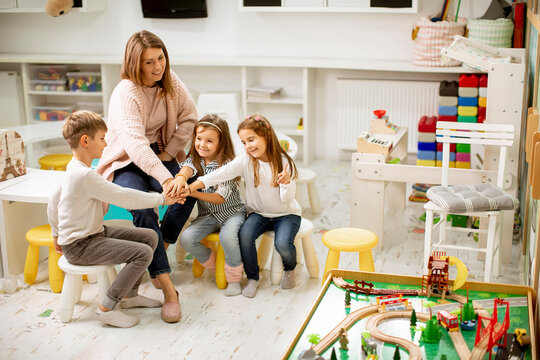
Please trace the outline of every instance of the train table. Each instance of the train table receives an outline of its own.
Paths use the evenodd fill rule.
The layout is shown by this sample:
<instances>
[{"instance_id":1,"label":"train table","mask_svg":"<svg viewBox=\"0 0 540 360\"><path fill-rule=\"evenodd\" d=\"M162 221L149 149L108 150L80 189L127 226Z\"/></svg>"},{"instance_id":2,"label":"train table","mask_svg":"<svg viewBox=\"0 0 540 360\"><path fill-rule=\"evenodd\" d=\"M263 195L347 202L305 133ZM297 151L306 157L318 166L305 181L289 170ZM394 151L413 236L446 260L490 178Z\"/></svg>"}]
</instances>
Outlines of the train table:
<instances>
[{"instance_id":1,"label":"train table","mask_svg":"<svg viewBox=\"0 0 540 360\"><path fill-rule=\"evenodd\" d=\"M331 270L319 294L281 359L449 359L511 359L518 358L531 359L538 349L532 310L537 296L530 287L480 282L468 282L456 292L447 292L444 300L439 296L425 297L425 277L416 277L366 272ZM454 281L449 280L450 288Z\"/></svg>"}]
</instances>

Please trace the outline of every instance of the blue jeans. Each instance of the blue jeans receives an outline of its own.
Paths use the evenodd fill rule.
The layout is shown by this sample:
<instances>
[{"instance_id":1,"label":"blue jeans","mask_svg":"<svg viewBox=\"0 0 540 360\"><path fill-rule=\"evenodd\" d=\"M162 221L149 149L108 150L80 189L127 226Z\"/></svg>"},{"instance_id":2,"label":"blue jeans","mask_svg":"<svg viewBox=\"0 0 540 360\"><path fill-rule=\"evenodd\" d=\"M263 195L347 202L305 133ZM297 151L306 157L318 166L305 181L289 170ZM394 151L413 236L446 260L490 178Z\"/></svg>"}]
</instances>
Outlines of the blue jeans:
<instances>
[{"instance_id":1,"label":"blue jeans","mask_svg":"<svg viewBox=\"0 0 540 360\"><path fill-rule=\"evenodd\" d=\"M241 255L244 265L244 269L248 279L252 279L259 280L259 270L257 254L255 243L257 238L267 231L275 231L274 242L275 248L282 258L284 269L286 271L294 270L296 263L296 249L294 244L294 240L299 230L301 221L301 217L297 215L289 215L273 218L267 218L255 213L251 213L242 226L239 234Z\"/></svg>"},{"instance_id":2,"label":"blue jeans","mask_svg":"<svg viewBox=\"0 0 540 360\"><path fill-rule=\"evenodd\" d=\"M190 226L185 229L180 238L180 244L185 250L191 254L201 263L207 262L211 254L211 250L200 242L208 235L219 230L219 239L224 251L226 264L232 267L236 267L242 265L242 261L239 244L238 233L245 219L245 212L239 211L226 220L221 226L214 216L210 215L199 218L192 222Z\"/></svg>"},{"instance_id":3,"label":"blue jeans","mask_svg":"<svg viewBox=\"0 0 540 360\"><path fill-rule=\"evenodd\" d=\"M152 208L136 210L129 210L133 217L133 222L136 227L149 228L155 230L158 235L159 239L152 261L148 268L150 276L153 278L158 275L171 272L171 271L164 245L164 241L170 244L175 243L181 230L191 214L196 198L188 197L183 205L178 203L168 206L160 226L158 216ZM144 172L134 164L130 163L129 165L121 169L115 171L113 181L114 183L124 187L135 189L146 192L153 191L161 193L163 190L161 184L156 180ZM175 160L170 161L163 161L163 164L173 175L179 173L179 165Z\"/></svg>"}]
</instances>

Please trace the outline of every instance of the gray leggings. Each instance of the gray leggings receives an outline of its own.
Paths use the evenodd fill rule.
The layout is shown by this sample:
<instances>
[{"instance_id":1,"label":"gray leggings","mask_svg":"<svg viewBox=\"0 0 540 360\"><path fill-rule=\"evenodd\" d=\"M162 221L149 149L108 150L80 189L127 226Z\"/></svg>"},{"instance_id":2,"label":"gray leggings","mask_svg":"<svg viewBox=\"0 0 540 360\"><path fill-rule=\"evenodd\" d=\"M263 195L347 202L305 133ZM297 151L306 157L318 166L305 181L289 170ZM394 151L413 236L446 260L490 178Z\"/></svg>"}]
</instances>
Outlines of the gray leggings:
<instances>
[{"instance_id":1,"label":"gray leggings","mask_svg":"<svg viewBox=\"0 0 540 360\"><path fill-rule=\"evenodd\" d=\"M158 241L158 235L154 230L145 228L114 226L105 226L103 232L78 240L68 245L62 246L65 258L72 264L85 266L90 265L119 264L126 263L108 290L103 306L110 309L114 309L122 298L136 296L145 271L152 260L154 251Z\"/></svg>"}]
</instances>

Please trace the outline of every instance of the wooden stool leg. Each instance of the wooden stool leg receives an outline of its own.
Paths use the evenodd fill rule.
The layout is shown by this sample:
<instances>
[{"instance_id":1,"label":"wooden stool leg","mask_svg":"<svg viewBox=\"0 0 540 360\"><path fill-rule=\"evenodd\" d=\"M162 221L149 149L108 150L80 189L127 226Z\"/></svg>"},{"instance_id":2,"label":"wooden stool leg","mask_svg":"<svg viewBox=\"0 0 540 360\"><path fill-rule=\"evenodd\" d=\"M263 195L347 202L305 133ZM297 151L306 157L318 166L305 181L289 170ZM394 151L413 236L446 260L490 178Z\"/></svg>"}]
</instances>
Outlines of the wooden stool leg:
<instances>
[{"instance_id":1,"label":"wooden stool leg","mask_svg":"<svg viewBox=\"0 0 540 360\"><path fill-rule=\"evenodd\" d=\"M323 278L323 284L325 280L327 272L331 269L337 269L339 265L340 251L329 249L329 250L326 261L325 266Z\"/></svg>"},{"instance_id":2,"label":"wooden stool leg","mask_svg":"<svg viewBox=\"0 0 540 360\"><path fill-rule=\"evenodd\" d=\"M106 298L106 295L108 290L110 286L109 278L107 273L106 271L102 271L97 274L97 277L98 291L101 303L103 303Z\"/></svg>"},{"instance_id":3,"label":"wooden stool leg","mask_svg":"<svg viewBox=\"0 0 540 360\"><path fill-rule=\"evenodd\" d=\"M367 251L359 252L359 270L361 271L365 271L374 272L374 263L371 251Z\"/></svg>"},{"instance_id":4,"label":"wooden stool leg","mask_svg":"<svg viewBox=\"0 0 540 360\"><path fill-rule=\"evenodd\" d=\"M270 256L273 246L273 238L269 237L264 234L260 237L260 242L259 247L257 253L259 269L259 271L262 271L266 265L268 261L268 257Z\"/></svg>"},{"instance_id":5,"label":"wooden stool leg","mask_svg":"<svg viewBox=\"0 0 540 360\"><path fill-rule=\"evenodd\" d=\"M34 284L37 276L39 260L39 246L33 245L34 244L29 244L26 257L24 269L24 281L29 284Z\"/></svg>"},{"instance_id":6,"label":"wooden stool leg","mask_svg":"<svg viewBox=\"0 0 540 360\"><path fill-rule=\"evenodd\" d=\"M61 255L56 252L54 246L49 246L48 269L49 267L49 280L51 288L54 293L59 293L62 291L63 279L63 274L62 270L58 266L58 260Z\"/></svg>"},{"instance_id":7,"label":"wooden stool leg","mask_svg":"<svg viewBox=\"0 0 540 360\"><path fill-rule=\"evenodd\" d=\"M307 186L310 204L312 211L315 214L319 214L321 210L320 207L320 202L317 190L314 181L307 182Z\"/></svg>"},{"instance_id":8,"label":"wooden stool leg","mask_svg":"<svg viewBox=\"0 0 540 360\"><path fill-rule=\"evenodd\" d=\"M83 280L82 276L78 275L76 275L75 278L75 296L74 303L76 303L80 302L81 297L82 293L82 286Z\"/></svg>"},{"instance_id":9,"label":"wooden stool leg","mask_svg":"<svg viewBox=\"0 0 540 360\"><path fill-rule=\"evenodd\" d=\"M87 282L93 284L97 282L97 275L94 273L90 273L92 274L87 274Z\"/></svg>"},{"instance_id":10,"label":"wooden stool leg","mask_svg":"<svg viewBox=\"0 0 540 360\"><path fill-rule=\"evenodd\" d=\"M276 285L280 284L281 281L283 276L283 264L282 259L280 255L274 247L272 254L272 259L270 271L271 283L272 285Z\"/></svg>"},{"instance_id":11,"label":"wooden stool leg","mask_svg":"<svg viewBox=\"0 0 540 360\"><path fill-rule=\"evenodd\" d=\"M60 309L60 318L63 323L71 322L73 313L75 298L76 285L75 283L77 275L68 273L66 273L66 277L63 285L63 289L61 294Z\"/></svg>"},{"instance_id":12,"label":"wooden stool leg","mask_svg":"<svg viewBox=\"0 0 540 360\"><path fill-rule=\"evenodd\" d=\"M219 244L218 244L216 256L216 263L215 276L216 284L219 289L224 289L226 288L228 284L226 279L224 265L225 267L225 257L223 247Z\"/></svg>"},{"instance_id":13,"label":"wooden stool leg","mask_svg":"<svg viewBox=\"0 0 540 360\"><path fill-rule=\"evenodd\" d=\"M307 235L302 238L302 245L304 254L304 258L307 270L310 275L310 277L315 278L319 276L319 266L315 250L313 245L312 240L310 235Z\"/></svg>"}]
</instances>

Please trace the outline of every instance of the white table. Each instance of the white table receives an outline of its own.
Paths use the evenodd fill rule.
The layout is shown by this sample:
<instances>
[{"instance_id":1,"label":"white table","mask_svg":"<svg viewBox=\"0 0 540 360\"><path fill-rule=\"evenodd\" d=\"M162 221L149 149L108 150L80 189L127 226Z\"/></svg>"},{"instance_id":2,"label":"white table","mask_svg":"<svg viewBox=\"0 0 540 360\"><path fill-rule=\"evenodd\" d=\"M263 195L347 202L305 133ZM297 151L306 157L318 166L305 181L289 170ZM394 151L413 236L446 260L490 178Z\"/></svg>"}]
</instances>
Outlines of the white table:
<instances>
[{"instance_id":1,"label":"white table","mask_svg":"<svg viewBox=\"0 0 540 360\"><path fill-rule=\"evenodd\" d=\"M29 168L27 174L4 182L0 182L0 248L2 259L2 268L4 277L8 274L16 275L23 272L27 245L25 234L31 228L48 223L46 211L46 205L52 192L62 180L65 172L35 169Z\"/></svg>"}]
</instances>

